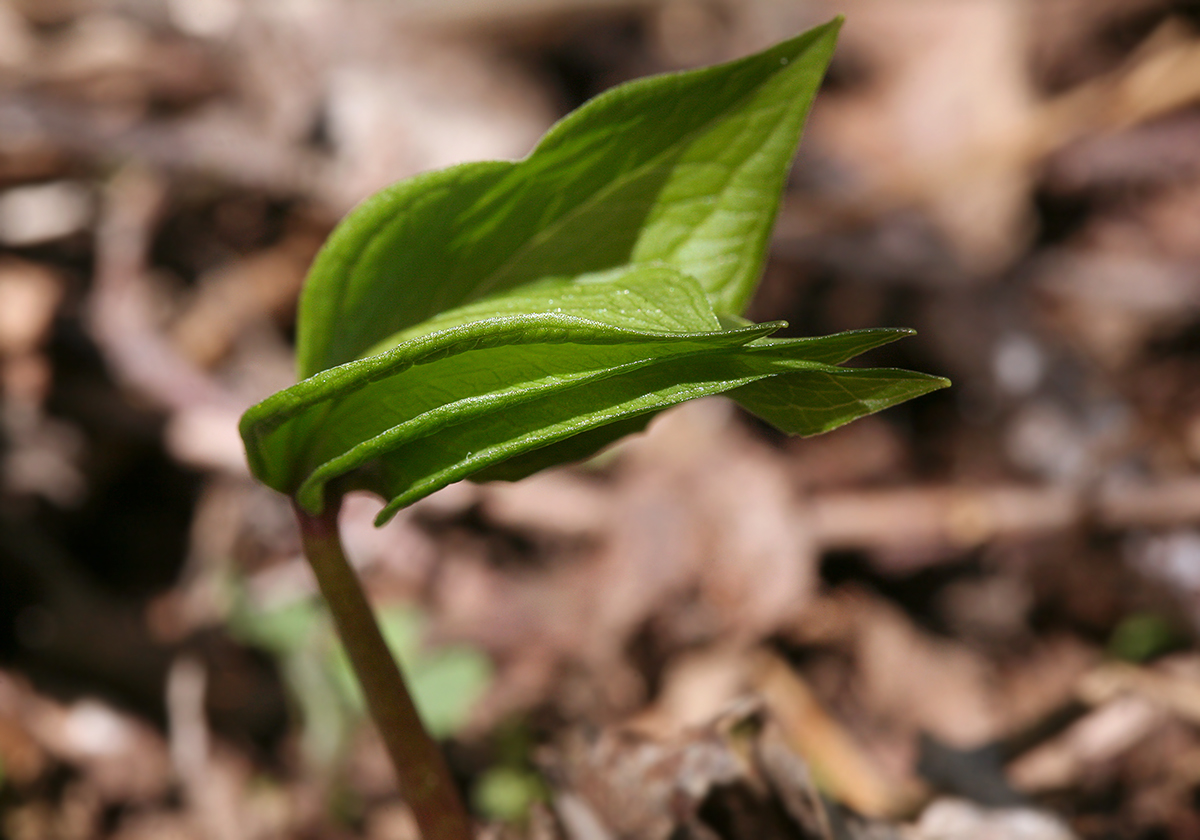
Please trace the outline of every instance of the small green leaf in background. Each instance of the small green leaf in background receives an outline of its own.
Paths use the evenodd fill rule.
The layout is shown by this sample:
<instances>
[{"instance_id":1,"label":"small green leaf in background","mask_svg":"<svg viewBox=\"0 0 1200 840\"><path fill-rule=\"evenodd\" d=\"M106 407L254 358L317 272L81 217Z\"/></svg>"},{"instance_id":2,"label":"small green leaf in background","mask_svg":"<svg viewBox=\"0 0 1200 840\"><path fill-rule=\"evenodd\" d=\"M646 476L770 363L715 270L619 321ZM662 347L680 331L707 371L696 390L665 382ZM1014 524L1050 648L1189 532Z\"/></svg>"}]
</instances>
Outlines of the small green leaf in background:
<instances>
[{"instance_id":1,"label":"small green leaf in background","mask_svg":"<svg viewBox=\"0 0 1200 840\"><path fill-rule=\"evenodd\" d=\"M1110 638L1108 646L1110 653L1118 658L1133 662L1145 662L1180 646L1184 638L1167 618L1157 613L1143 611L1134 613L1124 618L1115 628Z\"/></svg>"},{"instance_id":2,"label":"small green leaf in background","mask_svg":"<svg viewBox=\"0 0 1200 840\"><path fill-rule=\"evenodd\" d=\"M312 267L301 302L297 352L301 381L247 411L241 425L251 469L260 480L319 514L329 488L371 490L388 500L379 520L460 478L518 478L550 465L587 457L676 403L723 392L788 433L816 434L948 384L944 379L906 371L837 367L860 353L908 334L902 330L869 330L811 339L770 339L783 323L752 325L740 317L758 281L784 183L805 119L833 50L839 20L736 62L632 82L601 95L561 121L523 161L468 164L401 182L369 199L338 226Z\"/></svg>"},{"instance_id":3,"label":"small green leaf in background","mask_svg":"<svg viewBox=\"0 0 1200 840\"><path fill-rule=\"evenodd\" d=\"M476 811L488 819L518 824L525 822L533 803L550 799L547 783L535 768L533 759L534 741L526 723L515 719L493 730L489 747L492 759L491 765L476 781L471 791L471 801Z\"/></svg>"},{"instance_id":4,"label":"small green leaf in background","mask_svg":"<svg viewBox=\"0 0 1200 840\"><path fill-rule=\"evenodd\" d=\"M243 593L237 593L229 627L237 639L272 653L280 665L281 674L302 716L304 752L317 766L329 767L341 754L352 731L364 715L361 694L343 649L338 643L326 613L316 599L305 598L266 608L252 606ZM491 664L483 653L468 646L451 646L429 649L422 647L423 621L420 611L407 606L390 606L379 610L380 624L390 649L406 669L414 701L429 732L435 737L451 736L463 726L471 710L492 680Z\"/></svg>"},{"instance_id":5,"label":"small green leaf in background","mask_svg":"<svg viewBox=\"0 0 1200 840\"><path fill-rule=\"evenodd\" d=\"M434 738L450 736L465 724L472 708L492 680L491 664L479 650L468 646L446 646L426 651L421 645L424 623L421 612L411 607L391 606L378 611L380 626L389 647L406 674L416 707L426 728ZM360 712L364 709L360 689L343 648L338 644L333 654L333 669L345 694Z\"/></svg>"},{"instance_id":6,"label":"small green leaf in background","mask_svg":"<svg viewBox=\"0 0 1200 840\"><path fill-rule=\"evenodd\" d=\"M491 768L484 773L472 791L472 803L476 811L488 819L509 822L518 822L525 819L532 804L545 796L544 784L534 772L514 767L501 766Z\"/></svg>"}]
</instances>

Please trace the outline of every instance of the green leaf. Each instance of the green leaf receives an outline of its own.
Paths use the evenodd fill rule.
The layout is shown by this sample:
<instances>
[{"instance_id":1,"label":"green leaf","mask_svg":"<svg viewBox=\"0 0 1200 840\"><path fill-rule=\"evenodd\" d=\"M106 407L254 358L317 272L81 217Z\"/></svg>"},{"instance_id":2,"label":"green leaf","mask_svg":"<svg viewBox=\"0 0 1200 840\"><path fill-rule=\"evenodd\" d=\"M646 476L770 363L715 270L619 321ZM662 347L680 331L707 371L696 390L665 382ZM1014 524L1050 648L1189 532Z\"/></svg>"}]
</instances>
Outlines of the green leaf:
<instances>
[{"instance_id":1,"label":"green leaf","mask_svg":"<svg viewBox=\"0 0 1200 840\"><path fill-rule=\"evenodd\" d=\"M759 275L783 184L807 113L831 54L840 21L834 21L765 51L728 64L636 81L606 92L556 124L526 160L474 163L416 177L381 191L355 210L334 233L315 262L302 296L298 329L298 369L302 379L360 357L371 347L447 309L550 276L570 277L643 262L664 262L697 279L717 311L735 313L745 306Z\"/></svg>"},{"instance_id":2,"label":"green leaf","mask_svg":"<svg viewBox=\"0 0 1200 840\"><path fill-rule=\"evenodd\" d=\"M850 369L834 368L799 370L762 381L757 381L732 391L728 394L749 411L789 434L808 436L824 433L856 419L950 385L947 379L905 370L891 369Z\"/></svg>"},{"instance_id":3,"label":"green leaf","mask_svg":"<svg viewBox=\"0 0 1200 840\"><path fill-rule=\"evenodd\" d=\"M484 471L515 478L552 463L583 457L643 423L654 412L686 400L743 387L761 379L809 371L822 383L863 374L827 364L908 333L901 330L873 330L822 338L771 340L764 337L781 324L722 327L697 283L666 265L642 265L570 281L544 281L494 299L489 306L477 303L442 314L422 327L428 329L378 354L316 375L254 407L242 421L255 474L312 511L321 510L327 482L343 478L343 487L367 488L390 500L379 519L447 484ZM871 392L855 403L821 397L824 414L848 420L887 404Z\"/></svg>"},{"instance_id":4,"label":"green leaf","mask_svg":"<svg viewBox=\"0 0 1200 840\"><path fill-rule=\"evenodd\" d=\"M391 499L376 520L380 525L399 509L461 478L518 478L550 465L585 457L644 424L654 412L691 399L727 392L746 408L791 433L810 435L825 431L903 401L946 386L946 379L903 370L838 368L809 359L826 353L824 342L844 344L843 336L770 344L750 343L703 354L681 356L610 377L604 383L541 396L494 412L484 421L449 428L417 441L374 453L374 470L362 475L357 486ZM300 503L316 503L316 495L306 497L301 490Z\"/></svg>"},{"instance_id":5,"label":"green leaf","mask_svg":"<svg viewBox=\"0 0 1200 840\"><path fill-rule=\"evenodd\" d=\"M301 501L316 511L322 481L365 464L381 451L433 433L437 429L506 409L519 402L608 378L657 361L745 343L777 329L779 324L721 329L696 282L665 266L643 265L573 282L547 281L498 297L492 317L480 305L468 305L469 319L453 310L426 324L429 330L379 354L326 371L277 394L247 412L241 425L252 470L264 483L293 495L309 480ZM320 466L323 471L310 481L311 473Z\"/></svg>"},{"instance_id":6,"label":"green leaf","mask_svg":"<svg viewBox=\"0 0 1200 840\"><path fill-rule=\"evenodd\" d=\"M1107 646L1110 655L1132 662L1144 662L1185 644L1185 639L1167 616L1147 611L1139 611L1126 616L1114 629Z\"/></svg>"},{"instance_id":7,"label":"green leaf","mask_svg":"<svg viewBox=\"0 0 1200 840\"><path fill-rule=\"evenodd\" d=\"M814 434L947 384L945 380L911 372L837 367L861 353L910 333L902 329L865 330L818 338L770 339L782 323L754 325L739 317L759 275L784 180L809 105L831 53L838 21L740 61L692 72L643 80L605 93L559 123L523 162L468 164L401 183L368 200L337 229L313 266L302 301L297 349L303 381L248 410L240 425L252 471L259 479L319 513L328 490L369 489L389 500L379 519L459 478L518 478L550 465L588 456L680 401L723 392L790 433Z\"/></svg>"}]
</instances>

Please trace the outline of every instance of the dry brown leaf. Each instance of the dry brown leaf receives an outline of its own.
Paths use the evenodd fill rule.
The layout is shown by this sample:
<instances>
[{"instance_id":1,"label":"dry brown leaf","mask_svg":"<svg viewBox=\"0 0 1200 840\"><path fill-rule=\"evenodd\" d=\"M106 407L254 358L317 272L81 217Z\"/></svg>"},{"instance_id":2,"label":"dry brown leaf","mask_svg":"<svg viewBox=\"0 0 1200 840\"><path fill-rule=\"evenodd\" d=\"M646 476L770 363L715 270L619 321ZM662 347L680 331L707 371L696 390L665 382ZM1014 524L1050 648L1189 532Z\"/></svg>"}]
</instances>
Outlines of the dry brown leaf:
<instances>
[{"instance_id":1,"label":"dry brown leaf","mask_svg":"<svg viewBox=\"0 0 1200 840\"><path fill-rule=\"evenodd\" d=\"M1193 725L1200 725L1200 662L1195 655L1160 663L1156 668L1140 667L1126 663L1109 663L1099 667L1084 677L1079 684L1079 694L1084 701L1097 706L1108 703L1121 696L1132 695L1149 701Z\"/></svg>"},{"instance_id":2,"label":"dry brown leaf","mask_svg":"<svg viewBox=\"0 0 1200 840\"><path fill-rule=\"evenodd\" d=\"M827 155L848 165L865 196L876 196L889 206L899 194L923 207L953 244L965 265L975 272L989 272L1008 263L1024 245L1028 223L1026 202L1030 185L1024 161L1010 154L1032 114L1034 98L1022 57L1026 23L1024 4L995 0L962 3L951 0L923 0L901 4L860 0L833 4L848 16L841 49L868 64L871 81L861 93L829 98L815 110L811 135Z\"/></svg>"},{"instance_id":3,"label":"dry brown leaf","mask_svg":"<svg viewBox=\"0 0 1200 840\"><path fill-rule=\"evenodd\" d=\"M308 267L322 240L314 231L301 231L290 236L275 246L225 266L201 278L195 295L172 327L172 339L181 352L200 367L210 368L223 358L243 331L264 318L293 308Z\"/></svg>"},{"instance_id":4,"label":"dry brown leaf","mask_svg":"<svg viewBox=\"0 0 1200 840\"><path fill-rule=\"evenodd\" d=\"M924 810L913 834L914 840L1073 840L1076 836L1062 820L1046 812L1028 808L987 809L962 800L940 799Z\"/></svg>"},{"instance_id":5,"label":"dry brown leaf","mask_svg":"<svg viewBox=\"0 0 1200 840\"><path fill-rule=\"evenodd\" d=\"M911 779L891 779L840 723L823 708L803 679L782 660L766 651L760 651L755 655L753 684L793 750L807 762L822 789L834 799L865 815L878 818L899 816L910 812L923 795L922 787Z\"/></svg>"},{"instance_id":6,"label":"dry brown leaf","mask_svg":"<svg viewBox=\"0 0 1200 840\"><path fill-rule=\"evenodd\" d=\"M1148 701L1137 697L1125 697L1107 703L1073 725L1060 736L1017 759L1008 767L1008 778L1014 787L1026 793L1060 791L1079 783L1086 774L1091 774L1117 760L1164 722L1165 714Z\"/></svg>"}]
</instances>

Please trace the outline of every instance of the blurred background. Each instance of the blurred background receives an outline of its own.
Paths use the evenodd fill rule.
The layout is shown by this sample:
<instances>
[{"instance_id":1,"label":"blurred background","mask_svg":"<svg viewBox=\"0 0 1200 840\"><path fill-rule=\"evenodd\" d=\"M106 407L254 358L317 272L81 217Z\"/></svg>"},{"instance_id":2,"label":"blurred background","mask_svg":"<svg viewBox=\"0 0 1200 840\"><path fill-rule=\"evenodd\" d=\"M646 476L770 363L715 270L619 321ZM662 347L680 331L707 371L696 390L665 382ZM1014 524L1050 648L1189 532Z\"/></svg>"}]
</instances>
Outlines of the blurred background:
<instances>
[{"instance_id":1,"label":"blurred background","mask_svg":"<svg viewBox=\"0 0 1200 840\"><path fill-rule=\"evenodd\" d=\"M556 118L621 80L735 58L842 13L848 22L790 180L753 318L789 320L793 334L908 325L920 333L869 360L950 376L954 387L810 441L788 440L719 399L684 405L595 461L511 484L451 486L374 530L378 499L352 497L342 519L349 548L488 837L580 840L842 838L1200 838L1200 3L1164 0L0 0L0 836L17 840L416 837L315 595L285 500L249 480L235 424L244 407L291 383L294 304L308 263L336 220L371 190L420 171L472 159L522 157Z\"/></svg>"}]
</instances>

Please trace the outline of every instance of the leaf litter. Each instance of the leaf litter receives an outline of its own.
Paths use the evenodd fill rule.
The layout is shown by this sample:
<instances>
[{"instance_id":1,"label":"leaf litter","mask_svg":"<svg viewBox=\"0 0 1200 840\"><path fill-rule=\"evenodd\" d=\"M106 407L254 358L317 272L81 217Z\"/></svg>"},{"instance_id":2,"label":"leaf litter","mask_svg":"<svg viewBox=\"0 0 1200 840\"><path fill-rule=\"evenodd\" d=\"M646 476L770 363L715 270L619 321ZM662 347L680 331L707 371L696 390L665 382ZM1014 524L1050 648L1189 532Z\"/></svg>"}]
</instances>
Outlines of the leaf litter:
<instances>
[{"instance_id":1,"label":"leaf litter","mask_svg":"<svg viewBox=\"0 0 1200 840\"><path fill-rule=\"evenodd\" d=\"M281 500L249 483L233 429L244 407L290 382L291 298L313 244L352 203L386 182L463 159L520 157L559 113L620 79L743 55L843 11L846 36L793 174L754 318L790 320L797 335L881 324L916 325L921 335L871 360L949 374L956 390L806 442L786 441L720 400L683 407L595 461L514 484L451 485L374 531L375 500L355 498L346 515L347 540L376 601L420 607L428 657L449 644L473 646L494 666L448 752L470 791L501 770L526 820L489 823L484 836L556 838L1191 837L1200 832L1196 540L1200 514L1195 284L1198 195L1194 9L1164 0L1040 3L733 3L675 0L635 5L548 0L504 10L472 3L28 2L0 2L0 204L18 206L26 190L70 184L76 198L38 222L38 241L9 238L0 279L0 501L0 834L20 837L246 837L413 837L377 743L335 693L311 689L303 715L293 693L330 669L320 655L283 660L234 637L230 620L243 607L283 616L314 594ZM302 732L339 734L329 760L315 761Z\"/></svg>"}]
</instances>

